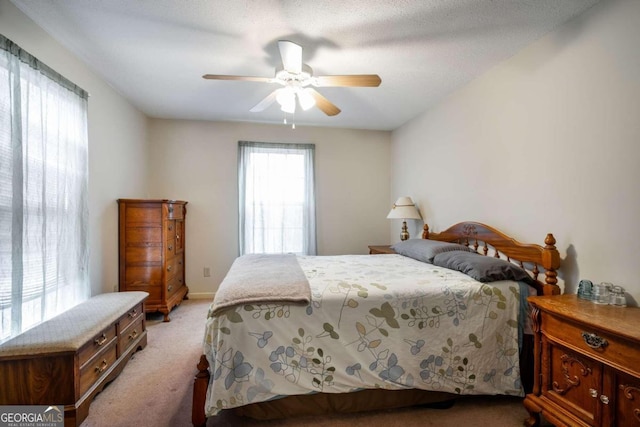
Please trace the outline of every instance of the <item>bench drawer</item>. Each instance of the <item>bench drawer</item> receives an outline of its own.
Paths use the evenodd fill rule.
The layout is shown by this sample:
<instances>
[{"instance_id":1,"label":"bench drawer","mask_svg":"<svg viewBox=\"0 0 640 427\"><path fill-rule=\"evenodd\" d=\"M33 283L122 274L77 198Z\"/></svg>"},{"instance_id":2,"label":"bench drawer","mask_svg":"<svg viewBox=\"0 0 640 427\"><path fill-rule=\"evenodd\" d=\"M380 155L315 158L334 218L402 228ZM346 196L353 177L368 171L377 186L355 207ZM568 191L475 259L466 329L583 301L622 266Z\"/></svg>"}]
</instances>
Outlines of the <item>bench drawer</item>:
<instances>
[{"instance_id":1,"label":"bench drawer","mask_svg":"<svg viewBox=\"0 0 640 427\"><path fill-rule=\"evenodd\" d=\"M114 323L91 339L80 349L78 357L79 361L79 366L81 367L101 350L111 344L116 337L116 327Z\"/></svg>"},{"instance_id":2,"label":"bench drawer","mask_svg":"<svg viewBox=\"0 0 640 427\"><path fill-rule=\"evenodd\" d=\"M115 362L117 358L116 343L114 340L108 347L98 354L80 369L80 391L79 395L81 396L91 388L109 369Z\"/></svg>"},{"instance_id":3,"label":"bench drawer","mask_svg":"<svg viewBox=\"0 0 640 427\"><path fill-rule=\"evenodd\" d=\"M121 330L119 338L119 344L120 346L118 356L119 357L126 352L141 335L145 329L143 323L143 316L138 316L136 320L132 323L130 323L128 327Z\"/></svg>"},{"instance_id":4,"label":"bench drawer","mask_svg":"<svg viewBox=\"0 0 640 427\"><path fill-rule=\"evenodd\" d=\"M132 323L144 317L143 305L140 303L132 308L123 316L121 318L119 322L119 331L121 332L125 330Z\"/></svg>"}]
</instances>

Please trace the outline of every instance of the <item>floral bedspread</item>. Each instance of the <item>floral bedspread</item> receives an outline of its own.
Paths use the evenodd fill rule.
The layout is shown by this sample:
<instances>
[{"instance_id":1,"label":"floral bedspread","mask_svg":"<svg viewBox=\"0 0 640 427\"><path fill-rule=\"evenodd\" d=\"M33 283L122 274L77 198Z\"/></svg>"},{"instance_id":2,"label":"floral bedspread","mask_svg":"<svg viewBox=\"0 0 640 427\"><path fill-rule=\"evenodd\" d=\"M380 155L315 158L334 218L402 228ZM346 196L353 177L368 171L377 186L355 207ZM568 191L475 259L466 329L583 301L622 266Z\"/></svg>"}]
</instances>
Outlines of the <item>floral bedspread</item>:
<instances>
[{"instance_id":1,"label":"floral bedspread","mask_svg":"<svg viewBox=\"0 0 640 427\"><path fill-rule=\"evenodd\" d=\"M520 283L508 281L481 283L461 273L424 263L399 255L345 255L341 256L300 256L298 260L309 281L312 293L312 303L306 306L274 303L236 306L208 318L203 345L210 367L211 376L205 408L206 416L215 415L220 410L268 400L285 395L325 392L340 393L369 388L399 389L408 388L443 391L459 394L502 394L523 396L519 366L519 341Z\"/></svg>"}]
</instances>

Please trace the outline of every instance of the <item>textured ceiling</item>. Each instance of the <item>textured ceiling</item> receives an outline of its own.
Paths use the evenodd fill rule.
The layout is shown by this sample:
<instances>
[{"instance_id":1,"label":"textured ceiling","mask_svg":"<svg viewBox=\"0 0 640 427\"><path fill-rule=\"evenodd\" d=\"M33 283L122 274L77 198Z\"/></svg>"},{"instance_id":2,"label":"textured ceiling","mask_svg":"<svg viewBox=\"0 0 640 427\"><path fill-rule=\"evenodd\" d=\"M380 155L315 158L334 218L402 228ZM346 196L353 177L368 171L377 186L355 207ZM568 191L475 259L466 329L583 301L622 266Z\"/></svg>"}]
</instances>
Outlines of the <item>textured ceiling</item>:
<instances>
[{"instance_id":1,"label":"textured ceiling","mask_svg":"<svg viewBox=\"0 0 640 427\"><path fill-rule=\"evenodd\" d=\"M303 45L303 61L313 68L315 75L350 74L379 74L383 83L377 88L318 88L320 92L343 111L337 116L327 117L317 109L296 113L295 124L368 129L393 130L430 107L450 93L553 29L593 5L596 0L281 0L11 0L14 4L52 36L76 55L139 109L151 117L208 120L219 120L282 123L283 115L276 103L261 113L250 113L250 109L279 85L264 83L204 80L201 76L207 73L273 77L275 68L281 63L276 41L283 39Z\"/></svg>"}]
</instances>

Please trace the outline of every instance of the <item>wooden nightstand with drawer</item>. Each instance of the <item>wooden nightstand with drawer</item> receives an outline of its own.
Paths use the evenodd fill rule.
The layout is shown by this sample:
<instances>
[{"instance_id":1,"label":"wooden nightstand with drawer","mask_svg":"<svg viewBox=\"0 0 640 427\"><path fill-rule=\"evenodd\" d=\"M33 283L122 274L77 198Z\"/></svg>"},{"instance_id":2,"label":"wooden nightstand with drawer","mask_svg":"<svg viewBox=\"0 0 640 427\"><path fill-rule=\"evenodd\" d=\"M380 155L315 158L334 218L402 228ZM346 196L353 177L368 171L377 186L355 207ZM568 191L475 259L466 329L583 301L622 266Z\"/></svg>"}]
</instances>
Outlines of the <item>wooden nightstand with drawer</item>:
<instances>
[{"instance_id":1,"label":"wooden nightstand with drawer","mask_svg":"<svg viewBox=\"0 0 640 427\"><path fill-rule=\"evenodd\" d=\"M533 391L525 397L524 405L531 415L524 423L528 426L538 426L540 421L540 414L556 426L640 426L640 328L640 309L633 307L617 307L606 305L599 305L587 300L579 299L576 295L530 296L535 336L535 373Z\"/></svg>"},{"instance_id":2,"label":"wooden nightstand with drawer","mask_svg":"<svg viewBox=\"0 0 640 427\"><path fill-rule=\"evenodd\" d=\"M392 250L390 245L370 245L368 246L369 250L369 254L394 254L396 253L393 249Z\"/></svg>"}]
</instances>

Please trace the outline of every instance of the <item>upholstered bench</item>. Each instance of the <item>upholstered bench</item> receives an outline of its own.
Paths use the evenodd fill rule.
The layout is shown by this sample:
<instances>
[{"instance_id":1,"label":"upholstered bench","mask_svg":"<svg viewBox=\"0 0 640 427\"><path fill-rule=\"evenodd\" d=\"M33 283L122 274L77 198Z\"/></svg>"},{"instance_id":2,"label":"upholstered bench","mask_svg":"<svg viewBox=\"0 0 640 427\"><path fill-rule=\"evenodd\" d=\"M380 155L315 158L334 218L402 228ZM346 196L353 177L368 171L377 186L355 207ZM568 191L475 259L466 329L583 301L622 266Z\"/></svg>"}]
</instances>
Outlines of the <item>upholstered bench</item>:
<instances>
[{"instance_id":1,"label":"upholstered bench","mask_svg":"<svg viewBox=\"0 0 640 427\"><path fill-rule=\"evenodd\" d=\"M144 300L149 296L147 292L121 292L102 294L91 298L63 313L36 326L0 345L0 405L64 405L65 426L78 425L87 417L91 400L112 380L119 374L135 351L146 347L147 337L145 322Z\"/></svg>"}]
</instances>

